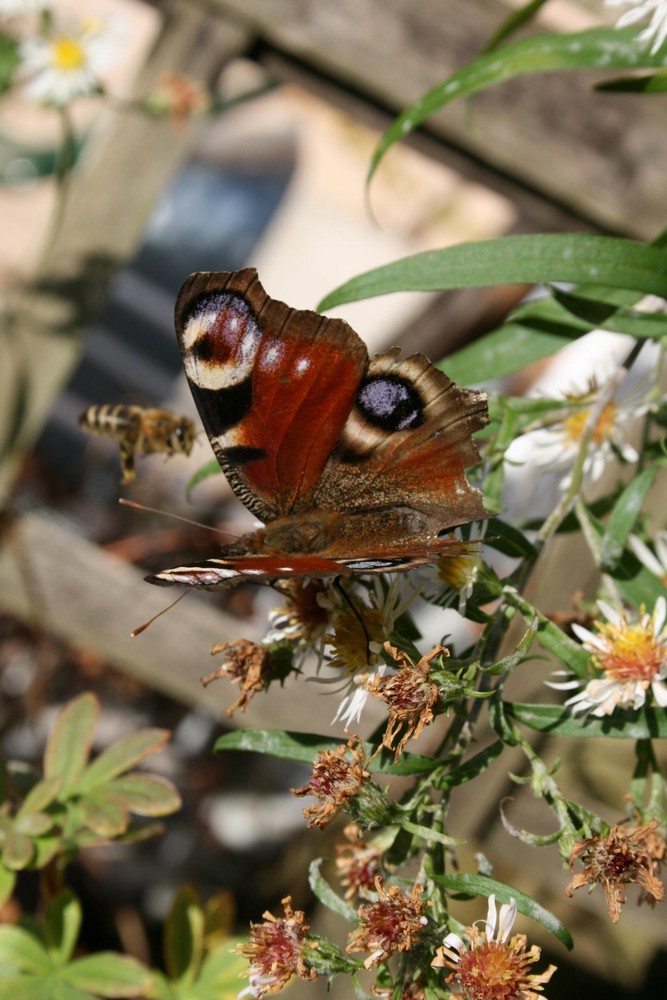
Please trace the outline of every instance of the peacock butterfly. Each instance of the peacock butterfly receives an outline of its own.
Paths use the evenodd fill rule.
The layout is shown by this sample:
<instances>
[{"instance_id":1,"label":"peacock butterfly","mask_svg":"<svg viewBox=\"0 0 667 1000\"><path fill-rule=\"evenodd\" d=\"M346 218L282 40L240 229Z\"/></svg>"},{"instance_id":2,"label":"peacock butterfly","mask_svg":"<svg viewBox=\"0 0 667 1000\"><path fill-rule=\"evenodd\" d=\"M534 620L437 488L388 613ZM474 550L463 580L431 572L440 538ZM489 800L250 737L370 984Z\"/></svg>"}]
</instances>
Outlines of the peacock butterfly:
<instances>
[{"instance_id":1,"label":"peacock butterfly","mask_svg":"<svg viewBox=\"0 0 667 1000\"><path fill-rule=\"evenodd\" d=\"M247 581L265 582L292 577L325 578L351 574L404 571L436 559L452 542L442 536L453 527L487 516L480 491L469 484L464 471L480 460L472 434L489 422L485 393L459 387L419 353L400 359L400 348L387 349L370 360L364 343L345 321L291 308L267 296L253 268L231 272L194 273L185 282L176 301L175 322L186 375L208 437L220 465L236 495L265 526L224 547L219 555L201 562L168 569L147 578L150 583L213 589Z\"/></svg>"}]
</instances>

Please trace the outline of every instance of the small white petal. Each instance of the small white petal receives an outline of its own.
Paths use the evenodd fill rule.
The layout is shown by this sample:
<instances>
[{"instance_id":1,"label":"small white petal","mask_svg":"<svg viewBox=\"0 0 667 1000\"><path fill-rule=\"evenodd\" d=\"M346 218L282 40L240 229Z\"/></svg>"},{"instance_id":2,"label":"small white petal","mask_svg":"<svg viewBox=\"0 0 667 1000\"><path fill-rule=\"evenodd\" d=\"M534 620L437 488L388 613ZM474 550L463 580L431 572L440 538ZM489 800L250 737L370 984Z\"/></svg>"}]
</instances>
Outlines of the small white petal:
<instances>
[{"instance_id":1,"label":"small white petal","mask_svg":"<svg viewBox=\"0 0 667 1000\"><path fill-rule=\"evenodd\" d=\"M650 572L659 577L663 575L665 571L663 567L656 557L641 539L634 535L631 535L628 540L629 546L636 557Z\"/></svg>"},{"instance_id":2,"label":"small white petal","mask_svg":"<svg viewBox=\"0 0 667 1000\"><path fill-rule=\"evenodd\" d=\"M443 946L446 948L454 949L460 952L465 952L467 949L465 943L461 937L454 932L447 934L443 941Z\"/></svg>"},{"instance_id":3,"label":"small white petal","mask_svg":"<svg viewBox=\"0 0 667 1000\"><path fill-rule=\"evenodd\" d=\"M660 595L656 601L652 617L653 628L655 636L659 636L664 625L667 614L667 602L664 596Z\"/></svg>"},{"instance_id":4,"label":"small white petal","mask_svg":"<svg viewBox=\"0 0 667 1000\"><path fill-rule=\"evenodd\" d=\"M614 608L602 599L597 601L597 605L604 615L608 622L617 627L622 627L624 623L624 619L617 609Z\"/></svg>"},{"instance_id":5,"label":"small white petal","mask_svg":"<svg viewBox=\"0 0 667 1000\"><path fill-rule=\"evenodd\" d=\"M510 934L516 918L517 908L517 903L515 898L511 896L510 902L502 905L500 911L496 940L502 944L506 941Z\"/></svg>"},{"instance_id":6,"label":"small white petal","mask_svg":"<svg viewBox=\"0 0 667 1000\"><path fill-rule=\"evenodd\" d=\"M653 696L659 707L663 708L667 707L667 685L664 680L660 679L658 680L654 680L651 685Z\"/></svg>"}]
</instances>

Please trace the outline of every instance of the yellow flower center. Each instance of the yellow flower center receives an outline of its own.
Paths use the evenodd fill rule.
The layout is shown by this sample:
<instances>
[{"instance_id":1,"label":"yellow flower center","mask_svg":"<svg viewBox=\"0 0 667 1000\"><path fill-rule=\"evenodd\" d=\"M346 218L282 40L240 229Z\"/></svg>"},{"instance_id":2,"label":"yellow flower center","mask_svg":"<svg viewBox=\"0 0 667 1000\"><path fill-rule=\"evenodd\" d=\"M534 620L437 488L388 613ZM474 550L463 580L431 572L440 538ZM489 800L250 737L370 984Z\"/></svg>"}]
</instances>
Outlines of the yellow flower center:
<instances>
[{"instance_id":1,"label":"yellow flower center","mask_svg":"<svg viewBox=\"0 0 667 1000\"><path fill-rule=\"evenodd\" d=\"M665 639L654 634L651 622L631 624L624 620L619 626L609 623L598 624L598 637L606 647L592 656L594 664L615 681L652 681L662 666L667 660L667 645Z\"/></svg>"},{"instance_id":2,"label":"yellow flower center","mask_svg":"<svg viewBox=\"0 0 667 1000\"><path fill-rule=\"evenodd\" d=\"M474 579L481 560L479 549L475 546L470 546L469 551L465 551L464 545L458 555L445 554L439 557L437 561L438 576L444 584L457 591L463 591Z\"/></svg>"},{"instance_id":3,"label":"yellow flower center","mask_svg":"<svg viewBox=\"0 0 667 1000\"><path fill-rule=\"evenodd\" d=\"M598 445L611 436L615 425L617 410L614 403L610 402L604 407L593 432L592 439L593 443ZM563 422L566 439L577 444L580 441L591 410L587 408L574 413L567 417Z\"/></svg>"},{"instance_id":4,"label":"yellow flower center","mask_svg":"<svg viewBox=\"0 0 667 1000\"><path fill-rule=\"evenodd\" d=\"M85 66L86 60L86 54L84 49L80 43L71 37L59 37L54 40L52 48L52 63L57 70L64 72L70 72L80 69Z\"/></svg>"},{"instance_id":5,"label":"yellow flower center","mask_svg":"<svg viewBox=\"0 0 667 1000\"><path fill-rule=\"evenodd\" d=\"M358 613L363 619L363 626L360 617L350 609L344 609L336 615L333 635L328 638L333 649L335 660L343 661L347 672L352 674L368 665L370 655L369 642L373 641L381 645L383 637L383 613L377 608L365 608ZM336 665L341 666L339 661Z\"/></svg>"}]
</instances>

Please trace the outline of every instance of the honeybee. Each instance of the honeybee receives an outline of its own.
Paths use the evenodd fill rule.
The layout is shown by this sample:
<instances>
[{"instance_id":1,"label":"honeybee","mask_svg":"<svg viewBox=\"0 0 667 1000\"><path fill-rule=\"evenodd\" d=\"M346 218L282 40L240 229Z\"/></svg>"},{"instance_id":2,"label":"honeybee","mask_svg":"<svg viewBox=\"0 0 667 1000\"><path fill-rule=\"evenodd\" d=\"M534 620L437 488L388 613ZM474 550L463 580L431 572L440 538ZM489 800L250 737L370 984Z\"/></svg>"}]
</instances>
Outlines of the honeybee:
<instances>
[{"instance_id":1,"label":"honeybee","mask_svg":"<svg viewBox=\"0 0 667 1000\"><path fill-rule=\"evenodd\" d=\"M192 449L196 434L195 426L189 418L161 409L119 404L115 405L91 405L79 418L79 425L89 433L114 438L119 444L123 483L131 482L135 476L135 455L144 455L156 453L171 455L178 453L189 455Z\"/></svg>"}]
</instances>

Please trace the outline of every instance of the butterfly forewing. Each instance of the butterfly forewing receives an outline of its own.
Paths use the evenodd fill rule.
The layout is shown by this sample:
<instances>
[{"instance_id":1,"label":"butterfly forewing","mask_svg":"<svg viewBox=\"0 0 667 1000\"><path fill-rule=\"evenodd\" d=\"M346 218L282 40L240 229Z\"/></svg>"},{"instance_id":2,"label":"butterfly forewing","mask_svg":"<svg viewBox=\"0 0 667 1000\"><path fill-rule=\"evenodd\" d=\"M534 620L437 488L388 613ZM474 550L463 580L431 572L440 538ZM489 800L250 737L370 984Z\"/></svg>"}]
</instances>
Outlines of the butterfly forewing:
<instances>
[{"instance_id":1,"label":"butterfly forewing","mask_svg":"<svg viewBox=\"0 0 667 1000\"><path fill-rule=\"evenodd\" d=\"M365 345L344 321L326 319L312 312L295 310L267 296L252 268L230 273L196 273L187 280L176 303L176 323L186 374L211 445L233 489L251 512L264 521L308 507L313 491L351 409L368 360Z\"/></svg>"}]
</instances>

